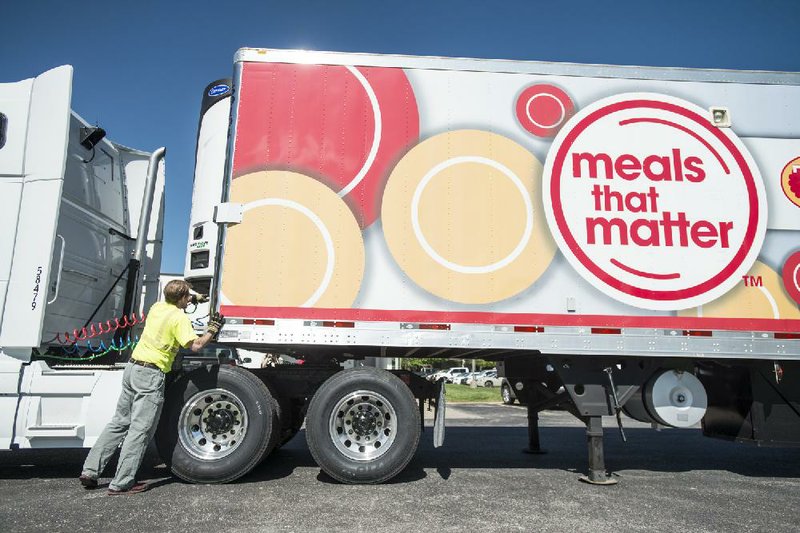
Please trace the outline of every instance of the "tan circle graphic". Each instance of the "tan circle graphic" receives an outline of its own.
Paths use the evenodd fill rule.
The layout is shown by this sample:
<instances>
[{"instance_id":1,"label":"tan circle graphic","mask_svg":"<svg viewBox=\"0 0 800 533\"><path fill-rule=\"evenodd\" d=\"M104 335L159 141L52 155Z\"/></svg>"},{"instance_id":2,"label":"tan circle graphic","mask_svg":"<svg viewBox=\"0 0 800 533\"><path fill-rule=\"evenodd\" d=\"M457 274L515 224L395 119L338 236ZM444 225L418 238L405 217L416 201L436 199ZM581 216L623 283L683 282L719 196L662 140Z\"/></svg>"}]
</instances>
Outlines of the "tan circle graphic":
<instances>
[{"instance_id":1,"label":"tan circle graphic","mask_svg":"<svg viewBox=\"0 0 800 533\"><path fill-rule=\"evenodd\" d=\"M780 276L768 266L757 260L749 272L736 287L721 297L703 306L683 310L678 312L678 316L693 317L738 318L793 319L800 318L800 311L786 294Z\"/></svg>"},{"instance_id":2,"label":"tan circle graphic","mask_svg":"<svg viewBox=\"0 0 800 533\"><path fill-rule=\"evenodd\" d=\"M242 223L229 227L226 238L222 278L222 297L233 305L254 306L309 307L335 308L350 307L358 294L364 271L364 245L359 227L351 211L336 193L321 183L305 175L287 171L260 171L234 179L231 186L230 201L243 204L244 211Z\"/></svg>"},{"instance_id":3,"label":"tan circle graphic","mask_svg":"<svg viewBox=\"0 0 800 533\"><path fill-rule=\"evenodd\" d=\"M475 130L460 130L437 135L418 144L397 164L388 180L382 203L382 222L385 239L396 262L413 281L426 290L448 300L464 303L491 303L511 297L529 287L544 271L552 260L556 248L547 228L541 203L541 163L528 151L511 140L496 134Z\"/></svg>"}]
</instances>

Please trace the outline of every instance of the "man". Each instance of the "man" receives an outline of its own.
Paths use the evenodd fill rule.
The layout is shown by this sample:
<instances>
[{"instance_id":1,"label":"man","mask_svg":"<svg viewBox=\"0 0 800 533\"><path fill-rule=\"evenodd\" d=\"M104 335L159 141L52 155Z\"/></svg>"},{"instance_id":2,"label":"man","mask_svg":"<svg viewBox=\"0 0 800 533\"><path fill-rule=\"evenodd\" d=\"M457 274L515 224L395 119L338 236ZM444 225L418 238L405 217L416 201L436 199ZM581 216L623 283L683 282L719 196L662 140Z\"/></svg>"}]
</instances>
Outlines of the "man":
<instances>
[{"instance_id":1,"label":"man","mask_svg":"<svg viewBox=\"0 0 800 533\"><path fill-rule=\"evenodd\" d=\"M135 477L158 422L164 399L165 374L170 371L179 347L186 347L197 353L214 338L224 323L224 317L216 313L212 315L205 333L199 338L194 332L189 318L183 311L193 299L190 284L182 280L173 280L166 284L163 293L166 301L154 304L147 315L144 331L123 374L122 387L115 414L98 439L86 458L79 480L86 489L97 488L97 479L118 447L122 443L116 474L109 486L108 495L134 494L147 490L148 485L136 482Z\"/></svg>"}]
</instances>

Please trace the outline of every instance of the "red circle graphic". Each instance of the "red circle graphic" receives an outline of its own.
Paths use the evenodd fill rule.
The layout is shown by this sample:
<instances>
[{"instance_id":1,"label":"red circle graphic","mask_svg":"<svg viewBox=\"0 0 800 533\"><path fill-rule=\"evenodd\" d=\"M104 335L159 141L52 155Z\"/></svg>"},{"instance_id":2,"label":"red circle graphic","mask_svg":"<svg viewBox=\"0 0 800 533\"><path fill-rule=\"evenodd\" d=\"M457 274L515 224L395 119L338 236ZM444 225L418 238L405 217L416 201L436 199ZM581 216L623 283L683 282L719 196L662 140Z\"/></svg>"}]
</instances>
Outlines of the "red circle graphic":
<instances>
[{"instance_id":1,"label":"red circle graphic","mask_svg":"<svg viewBox=\"0 0 800 533\"><path fill-rule=\"evenodd\" d=\"M535 84L524 89L517 99L516 106L516 115L519 122L529 133L541 137L554 137L560 129L575 113L575 105L565 91L555 86L548 84Z\"/></svg>"},{"instance_id":2,"label":"red circle graphic","mask_svg":"<svg viewBox=\"0 0 800 533\"><path fill-rule=\"evenodd\" d=\"M796 251L787 259L783 267L782 276L785 288L790 297L800 306L800 251Z\"/></svg>"},{"instance_id":3,"label":"red circle graphic","mask_svg":"<svg viewBox=\"0 0 800 533\"><path fill-rule=\"evenodd\" d=\"M389 172L394 164L419 137L419 114L413 90L402 69L392 68L266 63L246 63L243 67L240 84L233 166L233 178L261 170L289 170L314 177L341 195L350 206L362 228L370 225L379 216L381 194Z\"/></svg>"}]
</instances>

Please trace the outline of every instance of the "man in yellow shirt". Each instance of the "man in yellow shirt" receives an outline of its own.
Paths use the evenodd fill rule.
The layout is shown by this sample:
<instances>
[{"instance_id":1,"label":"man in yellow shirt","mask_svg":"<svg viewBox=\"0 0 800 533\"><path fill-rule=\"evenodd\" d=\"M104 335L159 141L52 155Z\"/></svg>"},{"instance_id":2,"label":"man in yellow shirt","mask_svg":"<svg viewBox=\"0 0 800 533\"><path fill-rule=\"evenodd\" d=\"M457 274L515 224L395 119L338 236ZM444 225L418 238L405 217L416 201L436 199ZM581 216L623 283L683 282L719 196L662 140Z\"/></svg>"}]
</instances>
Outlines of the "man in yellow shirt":
<instances>
[{"instance_id":1,"label":"man in yellow shirt","mask_svg":"<svg viewBox=\"0 0 800 533\"><path fill-rule=\"evenodd\" d=\"M136 482L135 477L158 421L164 400L165 376L171 369L175 356L181 346L197 352L207 345L216 335L224 322L224 317L214 313L209 321L206 332L199 338L194 332L189 318L183 311L192 299L190 284L182 280L173 280L166 285L163 292L166 301L154 304L149 311L142 335L123 374L122 389L114 416L88 454L79 480L86 489L96 488L98 478L118 447L122 442L116 475L109 485L108 494L115 495L139 493L147 490L148 485Z\"/></svg>"}]
</instances>

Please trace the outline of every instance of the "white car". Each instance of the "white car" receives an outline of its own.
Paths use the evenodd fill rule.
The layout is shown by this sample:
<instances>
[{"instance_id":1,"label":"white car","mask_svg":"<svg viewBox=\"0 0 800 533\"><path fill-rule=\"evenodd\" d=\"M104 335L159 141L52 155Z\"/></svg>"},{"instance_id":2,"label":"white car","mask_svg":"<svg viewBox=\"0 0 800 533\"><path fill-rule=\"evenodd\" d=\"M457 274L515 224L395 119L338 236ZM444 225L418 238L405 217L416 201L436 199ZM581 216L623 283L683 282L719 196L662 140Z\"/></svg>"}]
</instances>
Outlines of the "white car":
<instances>
[{"instance_id":1,"label":"white car","mask_svg":"<svg viewBox=\"0 0 800 533\"><path fill-rule=\"evenodd\" d=\"M461 384L470 385L472 381L477 379L485 373L482 371L475 371L477 372L472 372L460 378L457 382Z\"/></svg>"},{"instance_id":2,"label":"white car","mask_svg":"<svg viewBox=\"0 0 800 533\"><path fill-rule=\"evenodd\" d=\"M445 376L445 383L461 384L462 380L466 379L469 374L468 372L459 372L461 373L456 373L450 376Z\"/></svg>"},{"instance_id":3,"label":"white car","mask_svg":"<svg viewBox=\"0 0 800 533\"><path fill-rule=\"evenodd\" d=\"M440 379L444 379L446 383L452 383L453 377L459 374L469 373L469 369L465 367L452 367L448 369L438 372L434 374L430 377L428 379L435 382Z\"/></svg>"},{"instance_id":4,"label":"white car","mask_svg":"<svg viewBox=\"0 0 800 533\"><path fill-rule=\"evenodd\" d=\"M487 387L493 387L497 385L500 385L501 379L497 377L497 373L496 368L492 370L488 371L477 379L476 382L478 386Z\"/></svg>"}]
</instances>

